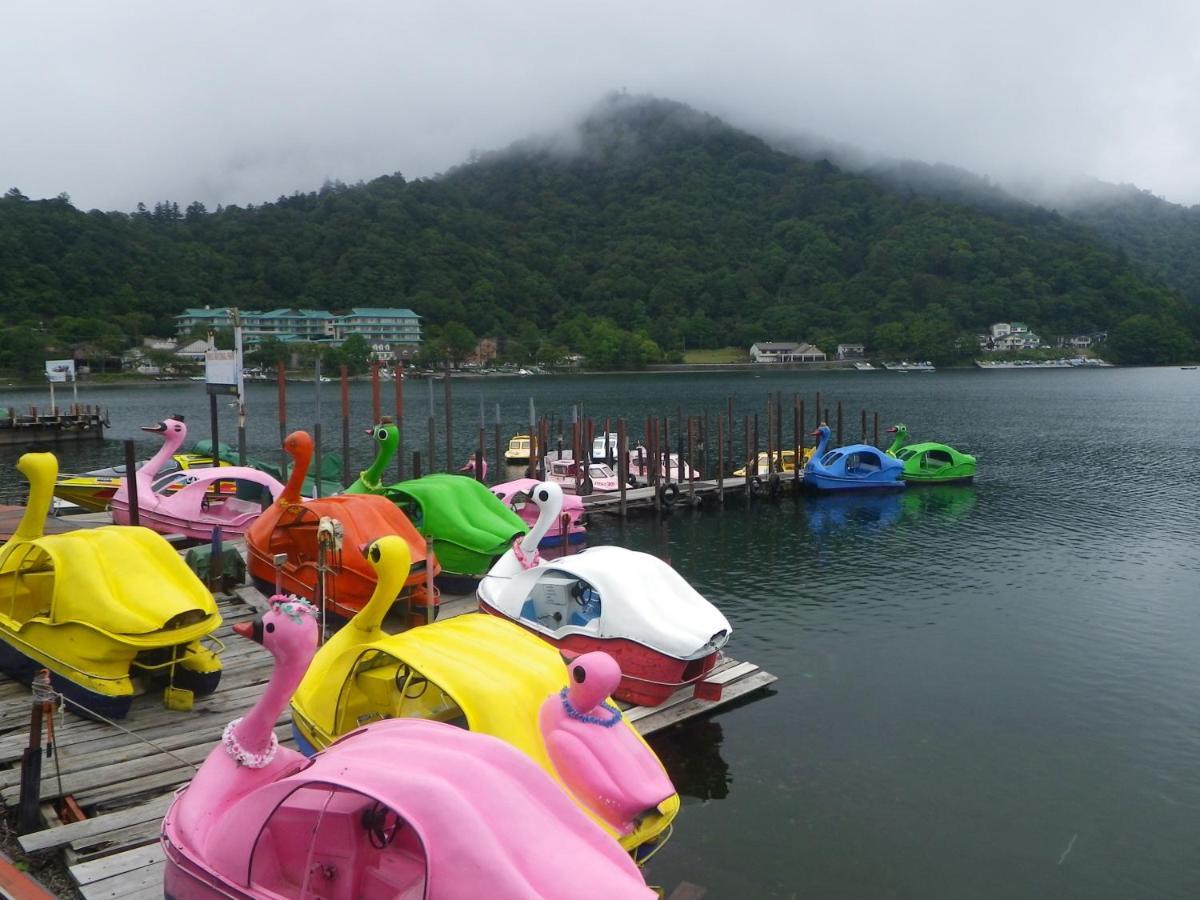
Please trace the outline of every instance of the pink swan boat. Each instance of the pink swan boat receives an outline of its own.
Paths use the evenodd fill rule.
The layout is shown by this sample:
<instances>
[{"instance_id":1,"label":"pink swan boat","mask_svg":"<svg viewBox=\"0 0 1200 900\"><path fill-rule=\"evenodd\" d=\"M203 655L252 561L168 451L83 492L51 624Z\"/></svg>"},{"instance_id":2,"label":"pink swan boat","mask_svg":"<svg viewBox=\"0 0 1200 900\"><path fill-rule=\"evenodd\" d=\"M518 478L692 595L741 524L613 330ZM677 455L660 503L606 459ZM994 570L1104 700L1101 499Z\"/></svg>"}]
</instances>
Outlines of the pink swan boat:
<instances>
[{"instance_id":1,"label":"pink swan boat","mask_svg":"<svg viewBox=\"0 0 1200 900\"><path fill-rule=\"evenodd\" d=\"M503 898L586 896L650 898L656 896L622 848L584 815L533 762L498 739L432 721L390 719L357 729L312 759L277 744L273 727L311 660L318 639L315 611L307 602L275 596L270 610L255 622L235 625L237 632L260 640L277 660L269 684L252 711L226 728L222 744L213 749L190 784L177 793L164 819L160 838L166 858L164 891L172 899L307 897L352 900L482 897Z\"/></svg>"},{"instance_id":2,"label":"pink swan boat","mask_svg":"<svg viewBox=\"0 0 1200 900\"><path fill-rule=\"evenodd\" d=\"M141 429L162 435L164 443L157 453L137 470L135 476L138 492L138 508L140 524L160 533L179 533L195 539L205 540L211 537L213 526L219 526L224 536L241 536L249 526L283 489L283 484L268 474L249 467L230 466L190 469L156 481L158 472L186 441L187 427L181 419L168 418L157 425ZM128 479L126 475L111 500L112 517L117 524L131 524ZM217 491L218 486L232 483L236 486L234 492Z\"/></svg>"},{"instance_id":3,"label":"pink swan boat","mask_svg":"<svg viewBox=\"0 0 1200 900\"><path fill-rule=\"evenodd\" d=\"M573 494L564 494L562 507L557 520L552 524L537 546L542 549L560 546L564 543L564 534L569 544L582 543L586 538L586 528L584 524L585 507L581 498ZM534 489L542 483L532 478L522 478L496 485L491 488L491 492L517 513L531 528L538 522L539 509L531 500Z\"/></svg>"},{"instance_id":4,"label":"pink swan boat","mask_svg":"<svg viewBox=\"0 0 1200 900\"><path fill-rule=\"evenodd\" d=\"M622 835L635 829L638 818L657 808L662 813L675 796L675 789L660 762L629 728L621 727L622 711L606 701L616 691L623 677L619 665L609 654L595 650L568 661L569 686L546 700L539 710L539 724L548 755L571 794L594 811Z\"/></svg>"}]
</instances>

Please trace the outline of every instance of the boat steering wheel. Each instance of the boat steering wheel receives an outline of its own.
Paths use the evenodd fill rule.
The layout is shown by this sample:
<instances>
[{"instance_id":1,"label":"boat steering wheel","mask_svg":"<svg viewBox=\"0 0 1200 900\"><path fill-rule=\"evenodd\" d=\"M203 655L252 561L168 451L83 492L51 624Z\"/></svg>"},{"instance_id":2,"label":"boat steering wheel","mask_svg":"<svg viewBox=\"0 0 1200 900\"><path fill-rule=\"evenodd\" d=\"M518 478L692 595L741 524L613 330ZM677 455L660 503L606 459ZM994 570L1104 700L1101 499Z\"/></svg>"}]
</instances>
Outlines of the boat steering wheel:
<instances>
[{"instance_id":1,"label":"boat steering wheel","mask_svg":"<svg viewBox=\"0 0 1200 900\"><path fill-rule=\"evenodd\" d=\"M403 663L398 663L394 679L394 683L397 691L404 699L419 699L427 690L429 683L428 678L416 672L411 673L413 678L409 679L410 667Z\"/></svg>"},{"instance_id":2,"label":"boat steering wheel","mask_svg":"<svg viewBox=\"0 0 1200 900\"><path fill-rule=\"evenodd\" d=\"M362 823L367 832L371 845L376 849L383 849L392 844L402 824L400 817L389 807L376 800L371 807L363 810Z\"/></svg>"}]
</instances>

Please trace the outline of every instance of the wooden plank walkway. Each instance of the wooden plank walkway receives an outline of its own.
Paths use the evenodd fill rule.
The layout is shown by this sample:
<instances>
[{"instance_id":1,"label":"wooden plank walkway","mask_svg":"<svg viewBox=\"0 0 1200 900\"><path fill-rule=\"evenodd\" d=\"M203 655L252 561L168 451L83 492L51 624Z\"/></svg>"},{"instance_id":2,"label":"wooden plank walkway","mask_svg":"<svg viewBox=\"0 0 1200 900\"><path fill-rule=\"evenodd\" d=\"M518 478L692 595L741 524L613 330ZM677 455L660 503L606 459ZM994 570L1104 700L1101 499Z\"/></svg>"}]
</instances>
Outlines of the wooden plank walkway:
<instances>
[{"instance_id":1,"label":"wooden plank walkway","mask_svg":"<svg viewBox=\"0 0 1200 900\"><path fill-rule=\"evenodd\" d=\"M221 685L214 695L197 700L191 713L164 710L158 691L138 696L121 728L65 713L56 723L57 761L43 762L42 798L45 803L71 794L90 817L84 821L60 825L51 812L48 829L19 838L25 852L62 852L81 895L88 900L161 897L164 861L158 843L160 823L174 791L192 777L195 768L216 745L227 722L245 713L261 694L272 668L272 658L261 646L232 635L232 624L253 616L264 601L254 588L240 588L235 594L218 596L223 622L216 635L227 643ZM622 704L629 719L642 734L650 734L693 716L706 713L775 682L776 678L753 664L725 658L706 679L723 687L720 701L697 700L690 689L680 691L653 709ZM30 695L26 687L5 679L0 682L0 798L9 808L17 803L20 786L20 760L28 739ZM439 617L472 614L476 608L474 596L446 596ZM292 745L289 711L285 710L275 728L281 744Z\"/></svg>"},{"instance_id":2,"label":"wooden plank walkway","mask_svg":"<svg viewBox=\"0 0 1200 900\"><path fill-rule=\"evenodd\" d=\"M670 505L700 505L721 496L738 498L746 496L746 482L744 478L730 475L719 482L715 480L702 480L673 482L671 486L675 488L674 498ZM618 515L620 511L620 492L605 492L586 495L581 498L587 512L593 512ZM626 489L626 510L645 510L654 508L655 489L649 486ZM794 480L791 473L787 472L780 475L780 492L787 495L802 488L801 483Z\"/></svg>"}]
</instances>

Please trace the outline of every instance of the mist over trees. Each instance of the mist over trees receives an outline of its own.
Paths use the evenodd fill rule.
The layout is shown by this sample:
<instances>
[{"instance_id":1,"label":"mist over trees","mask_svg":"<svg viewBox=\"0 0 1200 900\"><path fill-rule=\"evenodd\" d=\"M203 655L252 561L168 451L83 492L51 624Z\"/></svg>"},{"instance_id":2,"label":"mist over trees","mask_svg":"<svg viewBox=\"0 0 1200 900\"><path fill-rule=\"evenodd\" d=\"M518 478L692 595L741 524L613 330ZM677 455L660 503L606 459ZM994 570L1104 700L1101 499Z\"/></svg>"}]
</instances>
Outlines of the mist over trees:
<instances>
[{"instance_id":1,"label":"mist over trees","mask_svg":"<svg viewBox=\"0 0 1200 900\"><path fill-rule=\"evenodd\" d=\"M461 358L468 340L495 336L505 357L524 363L582 353L595 368L626 368L675 357L684 348L742 346L761 340L808 340L830 350L839 342L866 342L876 353L950 361L975 354L974 335L993 321L1024 321L1044 336L1126 328L1125 361L1173 361L1197 353L1198 313L1157 277L1059 214L1038 209L1008 215L884 186L821 160L805 161L678 103L616 96L583 123L572 143L528 142L485 156L435 179L406 181L399 173L354 186L335 183L258 206L208 209L162 200L128 214L76 210L66 197L33 202L14 188L0 199L0 368L22 371L47 347L89 342L117 350L144 335L173 333L173 316L186 307L238 305L242 308L408 306L423 317L432 353ZM1163 348L1145 349L1148 334L1178 335Z\"/></svg>"}]
</instances>

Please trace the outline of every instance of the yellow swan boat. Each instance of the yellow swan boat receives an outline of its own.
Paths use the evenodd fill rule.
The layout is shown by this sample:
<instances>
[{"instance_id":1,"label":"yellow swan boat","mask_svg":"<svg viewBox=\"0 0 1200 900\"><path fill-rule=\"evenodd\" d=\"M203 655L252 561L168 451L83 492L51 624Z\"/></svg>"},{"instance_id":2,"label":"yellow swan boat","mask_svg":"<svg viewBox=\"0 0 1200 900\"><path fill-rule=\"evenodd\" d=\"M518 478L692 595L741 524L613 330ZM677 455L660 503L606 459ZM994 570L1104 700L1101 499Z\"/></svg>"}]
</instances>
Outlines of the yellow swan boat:
<instances>
[{"instance_id":1,"label":"yellow swan boat","mask_svg":"<svg viewBox=\"0 0 1200 900\"><path fill-rule=\"evenodd\" d=\"M668 796L657 797L625 828L605 815L604 800L571 792L548 751L538 712L551 696L557 704L568 683L567 667L554 648L517 625L498 617L470 613L391 635L381 629L382 622L409 569L409 549L401 538L387 535L372 544L367 555L378 574L378 585L369 603L319 649L292 700L293 728L299 748L309 756L366 723L384 718L409 717L442 721L498 737L523 752L548 773L586 813L637 858L644 859L665 840L681 801L667 780ZM595 761L610 774L617 795L645 768L666 775L655 753L626 720L616 726L630 731L626 742L635 757L601 753ZM421 765L421 760L397 760L398 765Z\"/></svg>"},{"instance_id":2,"label":"yellow swan boat","mask_svg":"<svg viewBox=\"0 0 1200 900\"><path fill-rule=\"evenodd\" d=\"M146 528L115 525L51 535L43 534L58 467L53 453L26 453L16 466L30 482L30 497L14 535L0 547L0 668L19 680L29 681L38 669L49 668L53 684L76 708L113 718L126 714L133 695L132 674L166 677L169 688L203 694L215 691L222 670L217 652L201 643L221 622L214 598L165 539Z\"/></svg>"}]
</instances>

